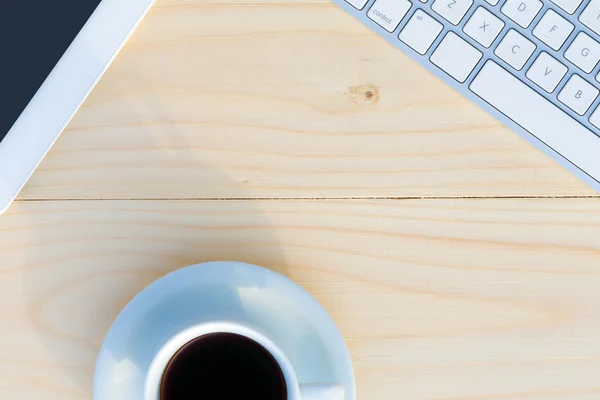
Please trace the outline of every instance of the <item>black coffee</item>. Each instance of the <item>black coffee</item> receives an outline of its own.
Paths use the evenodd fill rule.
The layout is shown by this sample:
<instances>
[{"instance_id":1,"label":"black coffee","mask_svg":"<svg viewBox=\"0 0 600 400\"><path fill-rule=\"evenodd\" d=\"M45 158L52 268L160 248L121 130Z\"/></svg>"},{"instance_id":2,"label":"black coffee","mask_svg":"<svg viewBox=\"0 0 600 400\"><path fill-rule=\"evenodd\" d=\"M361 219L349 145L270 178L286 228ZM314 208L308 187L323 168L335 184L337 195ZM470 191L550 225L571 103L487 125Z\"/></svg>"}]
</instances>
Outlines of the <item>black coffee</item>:
<instances>
[{"instance_id":1,"label":"black coffee","mask_svg":"<svg viewBox=\"0 0 600 400\"><path fill-rule=\"evenodd\" d=\"M230 333L215 333L202 336L193 340L180 349L170 361L164 373L161 385L161 400L287 400L287 390L283 373L276 360L262 345L244 336Z\"/></svg>"}]
</instances>

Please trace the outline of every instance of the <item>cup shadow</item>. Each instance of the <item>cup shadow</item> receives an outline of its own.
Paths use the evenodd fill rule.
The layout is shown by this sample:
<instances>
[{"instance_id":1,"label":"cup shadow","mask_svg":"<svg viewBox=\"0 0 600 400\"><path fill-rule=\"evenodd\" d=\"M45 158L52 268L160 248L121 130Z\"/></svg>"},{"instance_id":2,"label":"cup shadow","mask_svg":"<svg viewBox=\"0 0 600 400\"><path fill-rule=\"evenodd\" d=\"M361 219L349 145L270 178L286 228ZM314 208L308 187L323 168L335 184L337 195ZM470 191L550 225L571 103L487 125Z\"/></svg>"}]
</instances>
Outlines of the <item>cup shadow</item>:
<instances>
[{"instance_id":1,"label":"cup shadow","mask_svg":"<svg viewBox=\"0 0 600 400\"><path fill-rule=\"evenodd\" d=\"M54 202L52 213L30 214L32 251L22 255L24 269L22 280L30 319L40 345L50 363L58 368L59 380L66 393L74 393L74 398L91 398L95 361L102 342L113 321L126 304L142 289L160 277L188 265L213 261L237 261L259 265L286 275L285 259L268 219L262 212L259 201L239 200L249 198L242 184L234 182L226 175L202 164L197 155L186 149L187 140L176 120L165 117L167 106L151 100L161 97L148 95L144 112L133 106L119 110L131 121L137 121L131 129L144 130L142 142L136 144L137 149L165 149L161 159L172 169L193 164L204 170L195 184L202 187L204 178L214 180L216 176L234 193L233 200L115 200ZM161 115L161 124L147 125L144 116L150 113ZM198 124L198 130L211 128ZM173 184L177 186L177 176L173 175ZM163 143L166 136L170 143ZM156 133L160 134L159 144Z\"/></svg>"}]
</instances>

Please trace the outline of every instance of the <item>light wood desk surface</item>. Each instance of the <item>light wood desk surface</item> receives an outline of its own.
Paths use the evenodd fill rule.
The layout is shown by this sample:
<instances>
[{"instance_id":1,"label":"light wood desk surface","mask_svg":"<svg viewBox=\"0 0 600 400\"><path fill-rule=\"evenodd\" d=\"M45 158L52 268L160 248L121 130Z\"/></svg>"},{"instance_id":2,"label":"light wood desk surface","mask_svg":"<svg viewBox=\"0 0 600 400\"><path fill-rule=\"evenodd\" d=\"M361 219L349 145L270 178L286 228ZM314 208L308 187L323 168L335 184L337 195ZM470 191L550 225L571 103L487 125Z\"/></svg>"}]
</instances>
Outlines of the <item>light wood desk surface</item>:
<instances>
[{"instance_id":1,"label":"light wood desk surface","mask_svg":"<svg viewBox=\"0 0 600 400\"><path fill-rule=\"evenodd\" d=\"M598 195L326 0L159 0L9 211L0 220L0 399L90 400L94 362L100 343L116 314L139 290L165 273L196 262L230 259L260 264L291 277L313 293L332 314L345 335L355 363L359 400L588 400L600 398L600 199Z\"/></svg>"}]
</instances>

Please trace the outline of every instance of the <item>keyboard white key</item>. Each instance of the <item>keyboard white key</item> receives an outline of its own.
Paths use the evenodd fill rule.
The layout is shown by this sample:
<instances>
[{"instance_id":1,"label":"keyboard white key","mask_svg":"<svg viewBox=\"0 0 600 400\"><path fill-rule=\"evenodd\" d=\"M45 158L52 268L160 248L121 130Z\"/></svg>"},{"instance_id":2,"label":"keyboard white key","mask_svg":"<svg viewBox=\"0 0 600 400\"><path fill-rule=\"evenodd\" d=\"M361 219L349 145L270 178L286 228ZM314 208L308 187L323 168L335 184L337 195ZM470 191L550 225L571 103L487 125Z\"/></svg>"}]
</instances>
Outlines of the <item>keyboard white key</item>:
<instances>
[{"instance_id":1,"label":"keyboard white key","mask_svg":"<svg viewBox=\"0 0 600 400\"><path fill-rule=\"evenodd\" d=\"M369 18L370 18L389 32L393 32L411 7L412 3L407 0L377 0L370 9L368 13Z\"/></svg>"},{"instance_id":2,"label":"keyboard white key","mask_svg":"<svg viewBox=\"0 0 600 400\"><path fill-rule=\"evenodd\" d=\"M399 35L399 39L417 52L422 55L426 53L437 38L443 28L442 24L437 21L422 10L417 10L403 29Z\"/></svg>"},{"instance_id":3,"label":"keyboard white key","mask_svg":"<svg viewBox=\"0 0 600 400\"><path fill-rule=\"evenodd\" d=\"M592 0L587 6L579 17L579 20L585 25L597 34L600 34L600 0Z\"/></svg>"},{"instance_id":4,"label":"keyboard white key","mask_svg":"<svg viewBox=\"0 0 600 400\"><path fill-rule=\"evenodd\" d=\"M432 55L430 61L455 79L460 82L465 82L468 77L482 57L482 53L474 47L458 36L453 32L449 32L444 38Z\"/></svg>"},{"instance_id":5,"label":"keyboard white key","mask_svg":"<svg viewBox=\"0 0 600 400\"><path fill-rule=\"evenodd\" d=\"M592 114L590 117L589 121L595 126L600 129L600 107L598 107Z\"/></svg>"},{"instance_id":6,"label":"keyboard white key","mask_svg":"<svg viewBox=\"0 0 600 400\"><path fill-rule=\"evenodd\" d=\"M568 68L545 52L541 52L525 75L537 85L549 93L553 92L567 72Z\"/></svg>"},{"instance_id":7,"label":"keyboard white key","mask_svg":"<svg viewBox=\"0 0 600 400\"><path fill-rule=\"evenodd\" d=\"M488 103L567 159L575 163L582 170L591 176L600 176L600 163L598 155L600 151L600 138L526 85L518 79L492 61L488 61L470 85L470 89Z\"/></svg>"},{"instance_id":8,"label":"keyboard white key","mask_svg":"<svg viewBox=\"0 0 600 400\"><path fill-rule=\"evenodd\" d=\"M565 11L570 14L573 14L577 9L582 2L582 0L551 0L553 3L557 5Z\"/></svg>"},{"instance_id":9,"label":"keyboard white key","mask_svg":"<svg viewBox=\"0 0 600 400\"><path fill-rule=\"evenodd\" d=\"M432 6L432 8L435 12L454 25L458 25L462 19L473 3L473 0L435 0Z\"/></svg>"},{"instance_id":10,"label":"keyboard white key","mask_svg":"<svg viewBox=\"0 0 600 400\"><path fill-rule=\"evenodd\" d=\"M369 0L346 0L347 2L356 8L360 10L362 10L368 1Z\"/></svg>"},{"instance_id":11,"label":"keyboard white key","mask_svg":"<svg viewBox=\"0 0 600 400\"><path fill-rule=\"evenodd\" d=\"M548 10L533 30L533 35L535 36L554 50L559 50L574 29L574 25L569 22L554 11L552 10Z\"/></svg>"},{"instance_id":12,"label":"keyboard white key","mask_svg":"<svg viewBox=\"0 0 600 400\"><path fill-rule=\"evenodd\" d=\"M535 44L524 37L515 30L511 28L495 50L495 54L515 69L521 70L536 49Z\"/></svg>"},{"instance_id":13,"label":"keyboard white key","mask_svg":"<svg viewBox=\"0 0 600 400\"><path fill-rule=\"evenodd\" d=\"M600 44L583 32L580 32L565 52L565 58L567 59L587 73L590 73L594 68L600 59Z\"/></svg>"},{"instance_id":14,"label":"keyboard white key","mask_svg":"<svg viewBox=\"0 0 600 400\"><path fill-rule=\"evenodd\" d=\"M523 28L527 28L541 9L544 4L538 0L507 0L501 10L504 15L508 16L512 20Z\"/></svg>"},{"instance_id":15,"label":"keyboard white key","mask_svg":"<svg viewBox=\"0 0 600 400\"><path fill-rule=\"evenodd\" d=\"M574 111L580 115L584 115L598 95L600 91L577 75L573 75L558 95L558 99Z\"/></svg>"},{"instance_id":16,"label":"keyboard white key","mask_svg":"<svg viewBox=\"0 0 600 400\"><path fill-rule=\"evenodd\" d=\"M500 0L485 0L487 3L493 6L497 5L499 1Z\"/></svg>"},{"instance_id":17,"label":"keyboard white key","mask_svg":"<svg viewBox=\"0 0 600 400\"><path fill-rule=\"evenodd\" d=\"M477 9L463 28L464 32L483 46L489 48L504 27L504 22L492 14L483 7L476 8Z\"/></svg>"},{"instance_id":18,"label":"keyboard white key","mask_svg":"<svg viewBox=\"0 0 600 400\"><path fill-rule=\"evenodd\" d=\"M359 10L362 10L369 1L370 0L346 0L347 3L349 3L355 8Z\"/></svg>"}]
</instances>

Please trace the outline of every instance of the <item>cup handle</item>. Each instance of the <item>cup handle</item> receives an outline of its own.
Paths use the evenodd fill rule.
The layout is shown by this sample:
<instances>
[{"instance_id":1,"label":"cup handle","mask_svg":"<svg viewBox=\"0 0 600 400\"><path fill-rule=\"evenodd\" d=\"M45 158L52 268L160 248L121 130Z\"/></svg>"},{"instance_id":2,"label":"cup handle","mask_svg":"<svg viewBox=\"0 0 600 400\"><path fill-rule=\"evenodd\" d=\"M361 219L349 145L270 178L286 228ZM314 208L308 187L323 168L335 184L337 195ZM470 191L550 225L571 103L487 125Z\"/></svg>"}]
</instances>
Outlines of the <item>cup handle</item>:
<instances>
[{"instance_id":1,"label":"cup handle","mask_svg":"<svg viewBox=\"0 0 600 400\"><path fill-rule=\"evenodd\" d=\"M301 384L300 386L301 400L344 400L344 395L345 391L343 385L335 383L320 383L318 384Z\"/></svg>"}]
</instances>

